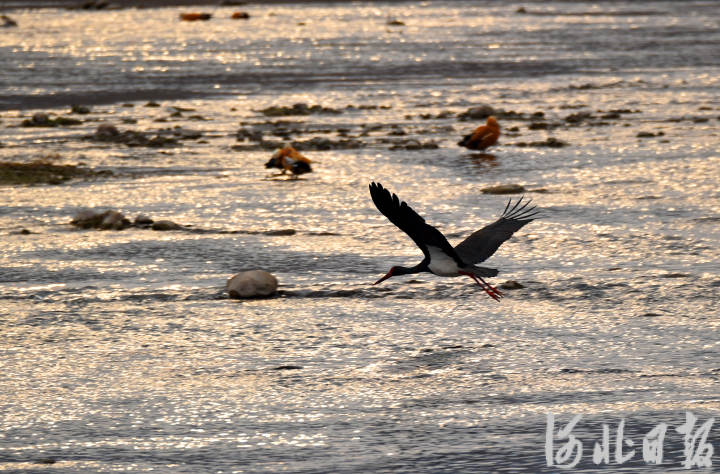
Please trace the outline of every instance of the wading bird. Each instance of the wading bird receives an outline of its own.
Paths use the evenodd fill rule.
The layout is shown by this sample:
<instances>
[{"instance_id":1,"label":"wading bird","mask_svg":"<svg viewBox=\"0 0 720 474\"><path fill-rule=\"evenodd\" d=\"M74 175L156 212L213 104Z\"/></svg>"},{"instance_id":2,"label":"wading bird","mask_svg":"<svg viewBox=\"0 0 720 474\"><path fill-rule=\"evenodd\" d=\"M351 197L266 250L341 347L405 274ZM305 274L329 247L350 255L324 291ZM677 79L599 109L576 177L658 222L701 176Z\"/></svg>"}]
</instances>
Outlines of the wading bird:
<instances>
[{"instance_id":1,"label":"wading bird","mask_svg":"<svg viewBox=\"0 0 720 474\"><path fill-rule=\"evenodd\" d=\"M477 127L471 134L465 136L458 144L459 145L474 150L483 150L497 143L500 133L500 128L495 116L488 117L485 125Z\"/></svg>"},{"instance_id":2,"label":"wading bird","mask_svg":"<svg viewBox=\"0 0 720 474\"><path fill-rule=\"evenodd\" d=\"M425 272L429 272L439 276L453 277L464 275L473 279L493 299L498 300L503 296L501 292L486 282L482 277L495 277L498 273L497 269L474 265L482 262L491 256L515 232L531 221L538 212L534 206L529 207L530 199L523 204L522 196L513 206L510 199L500 218L494 222L473 233L462 242L453 248L443 234L434 227L426 223L424 219L394 194L385 189L381 184L373 182L369 186L371 197L378 210L411 238L422 251L425 257L420 263L410 268L399 266L392 267L387 274L373 284L377 284L393 276Z\"/></svg>"},{"instance_id":3,"label":"wading bird","mask_svg":"<svg viewBox=\"0 0 720 474\"><path fill-rule=\"evenodd\" d=\"M299 153L296 149L289 145L286 146L276 151L271 158L265 165L266 168L278 168L282 170L281 174L285 174L286 170L290 172L292 177L295 178L301 174L312 172L311 165L310 167L311 160Z\"/></svg>"}]
</instances>

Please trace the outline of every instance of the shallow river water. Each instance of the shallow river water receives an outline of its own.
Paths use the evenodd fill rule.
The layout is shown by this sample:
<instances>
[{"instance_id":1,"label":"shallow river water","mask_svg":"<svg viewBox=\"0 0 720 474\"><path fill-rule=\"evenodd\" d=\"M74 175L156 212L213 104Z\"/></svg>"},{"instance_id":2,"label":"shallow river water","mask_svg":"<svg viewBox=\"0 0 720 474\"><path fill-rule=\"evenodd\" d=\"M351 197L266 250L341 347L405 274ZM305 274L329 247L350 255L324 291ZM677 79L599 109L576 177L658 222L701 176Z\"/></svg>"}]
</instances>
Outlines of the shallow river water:
<instances>
[{"instance_id":1,"label":"shallow river water","mask_svg":"<svg viewBox=\"0 0 720 474\"><path fill-rule=\"evenodd\" d=\"M720 187L720 5L716 2L531 2L515 2L441 2L248 5L249 21L230 20L231 7L214 8L211 22L182 23L179 8L85 12L59 10L11 11L20 26L0 30L0 161L27 162L43 158L114 172L113 176L54 185L0 186L0 472L556 472L577 460L572 472L668 472L710 463L720 467ZM412 266L422 259L419 249L374 208L366 185L380 181L455 242L498 217L509 197L481 193L486 186L521 183L543 215L516 233L486 264L501 269L493 284L514 280L524 285L496 303L468 279L446 279L424 274L371 285L393 265ZM306 149L315 171L298 180L269 179L264 164L273 150L237 134L242 129L278 141L330 140L331 150ZM87 208L168 219L186 226L185 230L164 232L133 228L117 231L83 230L69 225L74 215ZM171 132L177 126L202 133L165 147L132 147L87 139L101 123L127 130ZM273 272L281 282L278 298L240 302L226 298L224 283L235 272L257 268ZM457 147L456 142L484 120L460 120L458 115L484 103L496 108L503 132L499 144L483 154ZM49 128L18 126L38 111L81 119L80 126ZM325 107L325 113L268 117L259 110L300 103ZM648 432L666 423L661 466L652 464ZM592 457L596 441L602 454L604 424L608 426L607 459ZM89 105L90 114L69 114L72 103ZM571 440L559 433L578 414ZM567 143L564 147L542 146L550 136Z\"/></svg>"}]
</instances>

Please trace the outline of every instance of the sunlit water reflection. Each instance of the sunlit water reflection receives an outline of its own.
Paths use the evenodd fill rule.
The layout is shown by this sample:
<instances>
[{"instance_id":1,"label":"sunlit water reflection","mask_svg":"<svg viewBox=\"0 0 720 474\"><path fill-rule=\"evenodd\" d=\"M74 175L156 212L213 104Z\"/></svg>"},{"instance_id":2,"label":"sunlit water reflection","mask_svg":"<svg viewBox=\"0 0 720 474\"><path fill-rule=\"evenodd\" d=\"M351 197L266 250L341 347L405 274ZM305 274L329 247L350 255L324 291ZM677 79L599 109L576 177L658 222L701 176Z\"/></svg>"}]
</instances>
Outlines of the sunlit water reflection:
<instances>
[{"instance_id":1,"label":"sunlit water reflection","mask_svg":"<svg viewBox=\"0 0 720 474\"><path fill-rule=\"evenodd\" d=\"M277 472L547 472L545 450L546 413L587 415L574 433L586 443L580 470L593 471L592 448L606 422L614 429L627 416L627 434L640 448L643 436L661 421L677 427L690 409L704 419L718 414L719 199L718 7L710 2L638 2L595 6L590 2L527 4L528 15L500 3L483 9L471 1L414 4L248 6L252 20L241 24L227 19L232 8L217 8L213 22L179 24L178 9L106 12L24 11L12 13L22 28L3 30L0 45L5 80L0 86L0 156L6 161L26 161L56 153L61 161L111 169L119 177L57 186L2 187L0 218L0 348L0 470L79 472ZM381 181L455 241L497 217L507 197L481 194L481 187L521 182L544 215L523 229L488 262L502 271L496 284L512 278L526 285L496 304L470 282L422 275L370 285L392 265L416 264L422 257L410 240L374 209L366 188L371 179ZM301 102L335 108L340 114L280 117L336 140L347 130L367 143L367 147L310 152L316 172L299 181L266 181L268 151L234 148L238 126L266 122L258 109ZM550 129L529 129L529 120L500 120L505 133L489 158L459 149L454 143L477 124L458 121L455 114L481 103L529 114L542 110ZM83 140L102 122L140 130L179 126L203 131L203 139L168 148L132 148ZM75 230L67 222L84 207L118 209L131 218L141 213L186 224L190 230L177 232ZM222 287L230 274L261 267L279 276L281 297L240 303L226 299ZM67 114L66 103L98 102L80 127L45 129L16 127L36 110L15 111L20 103L58 105L49 112ZM682 470L682 436L669 428L663 470ZM408 137L439 144L436 150L390 150L396 124ZM639 452L632 460L604 471L651 470ZM551 136L571 144L563 148L514 146ZM565 118L578 110L591 113L599 123L574 125ZM294 236L255 233L294 228ZM618 118L599 118L612 110L624 110ZM172 106L195 109L174 117ZM160 107L142 107L149 98L161 102ZM640 131L664 134L640 139Z\"/></svg>"}]
</instances>

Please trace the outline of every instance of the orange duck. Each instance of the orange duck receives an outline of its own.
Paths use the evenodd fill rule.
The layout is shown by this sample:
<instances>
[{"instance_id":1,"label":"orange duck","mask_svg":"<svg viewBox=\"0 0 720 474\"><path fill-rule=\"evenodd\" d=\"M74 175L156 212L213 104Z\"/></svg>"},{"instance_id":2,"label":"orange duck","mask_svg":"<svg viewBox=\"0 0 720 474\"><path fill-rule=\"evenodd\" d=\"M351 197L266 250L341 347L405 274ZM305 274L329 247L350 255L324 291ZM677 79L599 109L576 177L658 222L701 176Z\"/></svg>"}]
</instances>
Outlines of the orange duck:
<instances>
[{"instance_id":1,"label":"orange duck","mask_svg":"<svg viewBox=\"0 0 720 474\"><path fill-rule=\"evenodd\" d=\"M483 150L497 143L500 133L500 128L498 123L494 116L490 116L487 120L486 124L477 128L470 134L464 137L457 145L462 146L472 150Z\"/></svg>"},{"instance_id":2,"label":"orange duck","mask_svg":"<svg viewBox=\"0 0 720 474\"><path fill-rule=\"evenodd\" d=\"M310 167L311 160L299 153L296 149L289 145L285 145L282 149L278 149L272 156L270 160L265 165L266 168L277 168L282 170L282 175L289 171L292 177L296 178L301 174L312 172L311 165Z\"/></svg>"}]
</instances>

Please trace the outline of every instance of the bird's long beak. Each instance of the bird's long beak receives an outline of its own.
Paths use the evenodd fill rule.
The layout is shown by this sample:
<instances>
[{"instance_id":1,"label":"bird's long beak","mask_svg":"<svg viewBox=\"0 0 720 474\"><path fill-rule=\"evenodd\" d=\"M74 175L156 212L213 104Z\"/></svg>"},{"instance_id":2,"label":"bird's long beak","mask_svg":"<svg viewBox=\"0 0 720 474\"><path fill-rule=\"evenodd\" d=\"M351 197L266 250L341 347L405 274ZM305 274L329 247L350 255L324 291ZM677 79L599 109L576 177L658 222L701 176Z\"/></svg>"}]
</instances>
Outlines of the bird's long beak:
<instances>
[{"instance_id":1,"label":"bird's long beak","mask_svg":"<svg viewBox=\"0 0 720 474\"><path fill-rule=\"evenodd\" d=\"M373 284L374 285L376 285L391 277L392 275L392 271L389 271L388 273Z\"/></svg>"}]
</instances>

